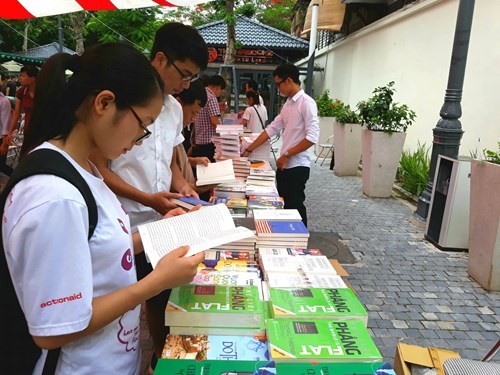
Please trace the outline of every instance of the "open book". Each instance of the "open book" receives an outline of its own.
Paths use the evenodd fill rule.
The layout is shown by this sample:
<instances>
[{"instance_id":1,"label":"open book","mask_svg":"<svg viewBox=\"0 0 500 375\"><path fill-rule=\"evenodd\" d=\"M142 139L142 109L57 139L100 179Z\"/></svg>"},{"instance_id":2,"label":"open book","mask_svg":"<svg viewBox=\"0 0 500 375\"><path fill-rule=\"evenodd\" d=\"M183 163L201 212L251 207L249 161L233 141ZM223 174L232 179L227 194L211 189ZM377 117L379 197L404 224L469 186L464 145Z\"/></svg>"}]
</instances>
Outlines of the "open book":
<instances>
[{"instance_id":1,"label":"open book","mask_svg":"<svg viewBox=\"0 0 500 375\"><path fill-rule=\"evenodd\" d=\"M199 186L222 183L227 182L234 181L235 179L233 164L231 158L226 160L214 163L210 163L206 166L202 164L198 164L196 167L197 178L196 185Z\"/></svg>"},{"instance_id":2,"label":"open book","mask_svg":"<svg viewBox=\"0 0 500 375\"><path fill-rule=\"evenodd\" d=\"M243 239L254 235L252 231L244 227L236 227L229 211L225 205L217 205L204 207L200 210L138 226L146 255L154 268L158 262L162 257L178 247L189 244L190 248L187 257L216 246Z\"/></svg>"}]
</instances>

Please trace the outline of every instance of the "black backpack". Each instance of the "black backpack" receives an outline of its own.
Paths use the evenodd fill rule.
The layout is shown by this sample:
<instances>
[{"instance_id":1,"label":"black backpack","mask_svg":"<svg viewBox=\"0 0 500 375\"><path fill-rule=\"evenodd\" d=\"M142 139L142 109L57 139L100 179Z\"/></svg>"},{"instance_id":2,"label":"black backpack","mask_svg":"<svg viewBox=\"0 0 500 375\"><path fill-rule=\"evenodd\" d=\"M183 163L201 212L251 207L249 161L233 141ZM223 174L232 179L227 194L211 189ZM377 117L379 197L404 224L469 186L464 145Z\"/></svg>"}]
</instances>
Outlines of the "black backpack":
<instances>
[{"instance_id":1,"label":"black backpack","mask_svg":"<svg viewBox=\"0 0 500 375\"><path fill-rule=\"evenodd\" d=\"M2 239L0 243L1 250L0 255L0 291L1 301L0 310L4 316L3 323L0 352L2 358L0 362L0 372L7 374L32 374L36 364L41 354L41 349L34 342L29 332L27 322L16 295L6 260ZM89 228L88 239L92 238L97 222L97 208L95 200L89 187L85 180L69 161L59 152L48 149L39 149L26 156L15 169L0 195L0 209L2 213L2 219L0 223L0 237L5 203L13 187L24 178L39 174L49 174L64 178L78 189L82 195L87 205L89 216ZM58 360L60 348L49 350L43 371L43 375L54 374Z\"/></svg>"}]
</instances>

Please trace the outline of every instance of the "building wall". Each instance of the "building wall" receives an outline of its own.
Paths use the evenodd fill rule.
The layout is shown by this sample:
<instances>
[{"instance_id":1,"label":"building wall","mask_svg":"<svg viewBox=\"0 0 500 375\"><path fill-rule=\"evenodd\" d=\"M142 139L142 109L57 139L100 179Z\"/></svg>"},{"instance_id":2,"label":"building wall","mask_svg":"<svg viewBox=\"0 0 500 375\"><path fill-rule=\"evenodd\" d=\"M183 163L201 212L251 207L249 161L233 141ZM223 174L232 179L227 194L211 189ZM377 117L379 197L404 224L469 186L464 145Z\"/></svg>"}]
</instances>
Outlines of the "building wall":
<instances>
[{"instance_id":1,"label":"building wall","mask_svg":"<svg viewBox=\"0 0 500 375\"><path fill-rule=\"evenodd\" d=\"M408 104L417 114L416 122L409 130L404 148L414 150L419 142L430 146L432 142L432 130L437 124L447 85L459 0L422 0L358 31L329 47L317 52L315 65L325 69L321 72L314 72L314 96L318 96L325 89L329 89L333 98L339 98L353 106L359 101L368 98L375 87L384 85L393 80L396 84L396 101ZM463 91L461 124L465 132L461 141L460 154L468 156L471 151L487 148L497 150L496 142L500 141L500 115L498 90L500 86L500 23L498 19L500 0L476 0ZM306 67L306 62L301 61L298 66Z\"/></svg>"}]
</instances>

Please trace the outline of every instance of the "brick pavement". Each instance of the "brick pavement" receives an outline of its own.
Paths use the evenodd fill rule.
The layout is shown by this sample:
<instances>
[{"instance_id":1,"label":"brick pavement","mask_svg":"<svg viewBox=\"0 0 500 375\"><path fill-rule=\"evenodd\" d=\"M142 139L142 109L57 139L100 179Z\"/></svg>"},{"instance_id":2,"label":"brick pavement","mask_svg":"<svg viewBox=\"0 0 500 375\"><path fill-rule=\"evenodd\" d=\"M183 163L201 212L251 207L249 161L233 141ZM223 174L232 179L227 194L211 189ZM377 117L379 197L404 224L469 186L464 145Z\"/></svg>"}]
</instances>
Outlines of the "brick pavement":
<instances>
[{"instance_id":1,"label":"brick pavement","mask_svg":"<svg viewBox=\"0 0 500 375\"><path fill-rule=\"evenodd\" d=\"M350 275L349 280L369 314L369 328L385 360L393 363L396 345L399 340L411 344L439 347L457 351L465 358L481 360L500 338L500 292L485 292L467 273L467 253L440 251L424 239L422 225L415 225L414 207L397 199L373 199L362 195L361 177L336 177L325 162L322 166L312 163L311 175L306 192L306 203L310 230L338 232L341 238L357 259L357 264L343 265Z\"/></svg>"},{"instance_id":2,"label":"brick pavement","mask_svg":"<svg viewBox=\"0 0 500 375\"><path fill-rule=\"evenodd\" d=\"M369 313L369 329L385 360L392 364L397 342L444 348L456 351L464 358L481 360L500 337L500 292L486 292L467 275L467 253L442 252L424 240L422 227L414 224L414 207L397 199L374 199L363 196L360 177L337 177L328 169L328 161L322 165L312 163L311 176L306 189L309 226L310 230L324 232L338 232L341 238L357 259L356 264L344 264L345 269L350 273L349 281ZM151 355L151 345L144 331L141 339L143 350L142 369L146 368Z\"/></svg>"}]
</instances>

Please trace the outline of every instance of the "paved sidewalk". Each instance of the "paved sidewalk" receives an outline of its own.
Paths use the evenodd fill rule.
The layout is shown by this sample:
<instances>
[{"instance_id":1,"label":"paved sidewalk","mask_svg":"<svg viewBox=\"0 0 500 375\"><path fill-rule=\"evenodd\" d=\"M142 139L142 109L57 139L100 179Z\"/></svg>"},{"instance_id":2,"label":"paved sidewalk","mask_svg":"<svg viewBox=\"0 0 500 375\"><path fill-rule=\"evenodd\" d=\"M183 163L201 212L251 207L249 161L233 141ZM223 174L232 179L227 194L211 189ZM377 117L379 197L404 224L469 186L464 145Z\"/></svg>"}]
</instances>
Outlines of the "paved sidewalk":
<instances>
[{"instance_id":1,"label":"paved sidewalk","mask_svg":"<svg viewBox=\"0 0 500 375\"><path fill-rule=\"evenodd\" d=\"M500 338L500 292L485 292L477 283L467 276L467 253L442 252L423 239L424 229L413 224L415 207L396 199L373 199L362 195L361 177L336 177L325 162L322 167L312 162L311 175L306 192L306 203L310 230L338 232L341 238L357 259L357 264L343 265L350 275L349 280L369 314L369 327L377 345L385 360L392 363L398 340L411 344L444 348L459 352L463 358L481 360ZM500 361L499 355L494 360Z\"/></svg>"}]
</instances>

